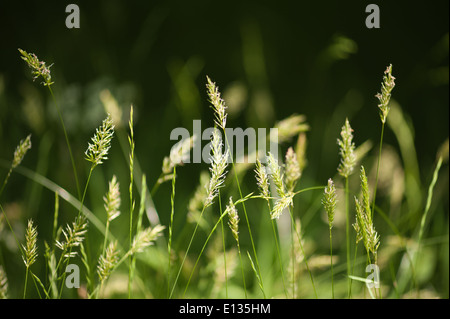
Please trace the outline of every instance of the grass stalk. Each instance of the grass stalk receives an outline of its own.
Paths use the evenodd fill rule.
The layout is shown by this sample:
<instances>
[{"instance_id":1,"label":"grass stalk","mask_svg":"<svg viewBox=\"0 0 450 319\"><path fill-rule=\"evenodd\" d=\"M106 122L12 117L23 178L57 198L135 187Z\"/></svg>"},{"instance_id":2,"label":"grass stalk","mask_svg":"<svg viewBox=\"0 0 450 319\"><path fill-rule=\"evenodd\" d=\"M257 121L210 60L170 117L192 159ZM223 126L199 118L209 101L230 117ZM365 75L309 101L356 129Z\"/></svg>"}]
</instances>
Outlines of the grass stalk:
<instances>
[{"instance_id":1,"label":"grass stalk","mask_svg":"<svg viewBox=\"0 0 450 319\"><path fill-rule=\"evenodd\" d=\"M199 219L196 224L194 231L191 237L184 256L182 262L175 278L175 280L169 295L169 299L171 299L173 295L174 291L180 275L186 259L191 246L196 233L199 225L199 221L203 216L203 214L206 208L206 206L203 206L203 208L200 214Z\"/></svg>"},{"instance_id":2,"label":"grass stalk","mask_svg":"<svg viewBox=\"0 0 450 319\"><path fill-rule=\"evenodd\" d=\"M183 296L184 297L186 293L188 288L194 272L199 261L206 247L206 246L214 232L218 226L222 221L223 217L227 215L227 210L220 215L219 219L215 224L205 241L199 254L191 272L187 283L184 291ZM192 236L191 240L193 238ZM188 247L189 248L190 244ZM185 256L186 257L187 253Z\"/></svg>"},{"instance_id":3,"label":"grass stalk","mask_svg":"<svg viewBox=\"0 0 450 319\"><path fill-rule=\"evenodd\" d=\"M318 297L314 281L311 270L310 269L308 263L308 259L305 253L301 239L301 235L298 230L296 226L293 214L292 206L289 206L289 211L293 228L294 231L298 239L299 245L301 252L304 257L304 259L305 265L309 274L310 279L314 292L315 298L317 299Z\"/></svg>"},{"instance_id":4,"label":"grass stalk","mask_svg":"<svg viewBox=\"0 0 450 319\"><path fill-rule=\"evenodd\" d=\"M279 263L282 280L283 286L284 291L286 299L288 298L288 294L284 276L284 269L282 260L281 255L278 238L278 234L276 228L276 220L275 222L272 218L271 220L272 227L273 231L273 234L275 242L277 253L277 258ZM268 204L269 206L269 212L271 211L270 204Z\"/></svg>"},{"instance_id":5,"label":"grass stalk","mask_svg":"<svg viewBox=\"0 0 450 319\"><path fill-rule=\"evenodd\" d=\"M351 298L351 279L349 276L351 275L350 264L350 254L351 256L350 247L351 247L350 240L350 222L349 201L349 192L348 177L345 177L345 205L346 227L346 253L347 271L348 293L348 298Z\"/></svg>"},{"instance_id":6,"label":"grass stalk","mask_svg":"<svg viewBox=\"0 0 450 319\"><path fill-rule=\"evenodd\" d=\"M170 290L170 275L171 263L172 245L173 225L174 209L175 189L176 171L176 167L175 165L173 169L172 184L171 205L171 211L169 229L168 250L168 263L167 284L167 295L169 298Z\"/></svg>"},{"instance_id":7,"label":"grass stalk","mask_svg":"<svg viewBox=\"0 0 450 319\"><path fill-rule=\"evenodd\" d=\"M235 179L239 194L243 209L246 222L249 233L249 235L253 252L255 259L256 267L259 277L261 280L262 289L264 292L263 280L262 282L261 272L258 259L257 257L256 250L250 225L246 209L245 203L243 200L243 195L241 189L239 180L235 166L232 150L230 149L230 145L227 137L225 129L222 129L223 133L225 137L225 141L228 151L229 149L231 161L233 173L234 173Z\"/></svg>"},{"instance_id":8,"label":"grass stalk","mask_svg":"<svg viewBox=\"0 0 450 319\"><path fill-rule=\"evenodd\" d=\"M381 162L381 158L382 148L384 133L385 124L386 123L382 122L381 134L380 138L380 142L378 155L376 172L376 176L375 183L373 191L373 196L372 203L371 214L373 215L373 214L375 210L375 205L377 189L378 181L379 177L379 173ZM373 216L372 216L369 217L373 220Z\"/></svg>"},{"instance_id":9,"label":"grass stalk","mask_svg":"<svg viewBox=\"0 0 450 319\"><path fill-rule=\"evenodd\" d=\"M131 105L130 113L129 126L130 130L130 134L128 138L130 148L129 163L130 180L129 189L129 200L130 204L129 211L129 244L130 250L132 246L133 234L133 215L135 203L133 197L134 165L134 154L135 144L134 139L133 116L133 108ZM132 260L132 256L130 254L129 261L128 284L128 299L132 298L131 297L131 289L133 270Z\"/></svg>"},{"instance_id":10,"label":"grass stalk","mask_svg":"<svg viewBox=\"0 0 450 319\"><path fill-rule=\"evenodd\" d=\"M221 225L222 241L223 248L224 266L225 283L226 295L226 299L228 299L228 279L227 272L226 253L225 238L225 234L223 222L223 219L220 220ZM221 193L219 189L218 198L220 215L222 215L223 211L222 213Z\"/></svg>"},{"instance_id":11,"label":"grass stalk","mask_svg":"<svg viewBox=\"0 0 450 319\"><path fill-rule=\"evenodd\" d=\"M329 230L330 236L330 263L331 275L332 299L336 298L335 297L334 292L334 282L333 265L333 257L332 240L332 229L330 226Z\"/></svg>"},{"instance_id":12,"label":"grass stalk","mask_svg":"<svg viewBox=\"0 0 450 319\"><path fill-rule=\"evenodd\" d=\"M72 167L76 186L78 197L79 200L81 195L80 192L80 188L77 171L71 147L67 132L62 115L61 111L50 85L47 85L48 89L52 98L58 114L59 118L63 131L65 139L68 149Z\"/></svg>"}]
</instances>

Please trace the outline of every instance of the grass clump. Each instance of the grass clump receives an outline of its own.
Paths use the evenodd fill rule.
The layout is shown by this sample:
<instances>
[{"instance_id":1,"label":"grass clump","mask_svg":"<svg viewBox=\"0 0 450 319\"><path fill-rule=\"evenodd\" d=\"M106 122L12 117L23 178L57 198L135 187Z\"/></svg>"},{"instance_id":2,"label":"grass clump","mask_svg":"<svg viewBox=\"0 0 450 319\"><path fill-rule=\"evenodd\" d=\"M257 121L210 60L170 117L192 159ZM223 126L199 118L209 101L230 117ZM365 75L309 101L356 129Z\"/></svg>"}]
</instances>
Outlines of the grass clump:
<instances>
[{"instance_id":1,"label":"grass clump","mask_svg":"<svg viewBox=\"0 0 450 319\"><path fill-rule=\"evenodd\" d=\"M428 253L429 243L426 238L427 224L433 211L432 201L437 194L439 173L445 162L445 154L438 157L427 193L427 202L419 218L408 220L392 216L385 198L375 201L377 188L383 188L381 158L384 128L390 109L391 97L395 83L391 64L385 71L380 93L376 95L382 124L379 152L373 168L360 154L369 154L369 149L356 148L353 129L347 117L336 135L339 157L336 170L326 184L316 183L306 164L306 132L311 129L304 115L295 114L274 123L283 156L275 156L275 151L257 155L255 165L236 163L226 132L227 126L233 118L216 83L206 76L206 93L214 118L214 128L209 136L210 158L208 170L203 171L189 198L183 197L184 191L179 184L185 177L183 169L199 136L182 139L165 158L153 184L149 184L138 163L139 138L135 136L134 109L130 108L127 146L125 136L119 137L127 165L100 168L97 176L93 177L93 171L113 156L111 152L116 126L108 113L89 142L84 154L88 167L84 190L80 192L75 159L83 158L82 154L72 153L61 112L51 89L54 83L48 66L34 55L19 49L22 58L31 69L33 80L42 78L42 84L49 89L59 113L71 160L78 197L37 173L20 167L25 156L31 148L31 134L20 142L6 168L7 173L0 191L0 199L13 171L23 173L33 181L51 190L54 197L53 220L46 235L40 223L38 235L35 215L29 217L25 229L25 243L20 243L14 226L1 203L0 234L7 233L13 236L25 266L24 286L17 295L24 297L59 298L82 296L86 298L132 297L192 297L299 298L353 298L366 297L367 290L352 281L368 282L366 278L358 277L361 265L375 265L383 269L382 285L372 297L393 296L401 297L404 292L397 283L404 276L411 287L419 289L420 275L416 276L419 253ZM17 278L7 278L11 264L0 254L0 298L10 297L11 281L16 285ZM81 286L75 292L66 286L67 268L71 263L84 265ZM361 161L358 188L352 175ZM158 205L166 199L167 205L160 208L148 204L156 196ZM128 185L128 197L121 194L124 178ZM60 198L72 205L60 212ZM45 238L44 247L39 247L38 236ZM74 209L75 216L65 216L65 211ZM364 255L357 251L360 241L364 247ZM235 274L238 256L241 271ZM35 290L31 290L29 280L33 280ZM152 212L161 223L149 217ZM42 259L44 267L37 273ZM269 134L263 142L271 142ZM289 144L296 137L298 143ZM244 250L248 258L241 258ZM396 239L400 244L392 244Z\"/></svg>"}]
</instances>

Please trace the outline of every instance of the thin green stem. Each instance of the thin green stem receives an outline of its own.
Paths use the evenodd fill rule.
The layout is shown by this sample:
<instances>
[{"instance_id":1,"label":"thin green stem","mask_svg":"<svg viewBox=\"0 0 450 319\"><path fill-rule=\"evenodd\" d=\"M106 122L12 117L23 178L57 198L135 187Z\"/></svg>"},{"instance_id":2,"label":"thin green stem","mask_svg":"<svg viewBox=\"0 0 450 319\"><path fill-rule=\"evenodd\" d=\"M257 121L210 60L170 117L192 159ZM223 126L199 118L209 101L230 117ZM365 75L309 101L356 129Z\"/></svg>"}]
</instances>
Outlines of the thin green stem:
<instances>
[{"instance_id":1,"label":"thin green stem","mask_svg":"<svg viewBox=\"0 0 450 319\"><path fill-rule=\"evenodd\" d=\"M274 237L276 246L277 254L278 259L280 268L283 285L284 290L286 298L287 299L288 298L288 294L285 281L284 274L283 265L282 261L281 256L279 245L278 236L276 229L276 223L272 218L271 220L273 232ZM269 212L271 211L270 208L270 203L269 206Z\"/></svg>"},{"instance_id":2,"label":"thin green stem","mask_svg":"<svg viewBox=\"0 0 450 319\"><path fill-rule=\"evenodd\" d=\"M13 170L13 167L11 166L5 178L1 188L0 191L0 196L1 198L1 194L2 194L5 187Z\"/></svg>"},{"instance_id":3,"label":"thin green stem","mask_svg":"<svg viewBox=\"0 0 450 319\"><path fill-rule=\"evenodd\" d=\"M309 274L311 283L314 291L315 296L316 300L318 298L312 274L309 267L306 255L304 251L303 245L301 241L301 235L298 230L295 224L295 222L293 214L292 205L289 209L291 220L293 227L294 230L297 236L302 255L304 256L305 265Z\"/></svg>"},{"instance_id":4,"label":"thin green stem","mask_svg":"<svg viewBox=\"0 0 450 319\"><path fill-rule=\"evenodd\" d=\"M377 161L376 178L373 193L372 208L370 214L371 214L370 219L371 220L373 220L373 213L375 209L375 205L377 189L378 182L379 176L379 171L381 163L381 156L383 140L385 123L383 121L382 125L380 141L378 158Z\"/></svg>"},{"instance_id":5,"label":"thin green stem","mask_svg":"<svg viewBox=\"0 0 450 319\"><path fill-rule=\"evenodd\" d=\"M78 198L79 200L80 198L80 188L79 183L78 176L73 155L72 152L71 146L69 140L64 122L61 111L55 97L50 85L47 85L48 88L54 102L63 130L66 142L69 152L71 162L75 181L77 190Z\"/></svg>"},{"instance_id":6,"label":"thin green stem","mask_svg":"<svg viewBox=\"0 0 450 319\"><path fill-rule=\"evenodd\" d=\"M133 117L133 108L131 108L130 113L129 128L130 126L130 134L128 138L130 147L129 164L130 175L129 194L130 207L129 210L129 245L130 249L132 248L133 230L133 215L134 209L133 192L134 170L134 153L135 145L134 140ZM132 298L131 297L131 288L133 272L133 259L131 254L129 258L128 287L128 299Z\"/></svg>"},{"instance_id":7,"label":"thin green stem","mask_svg":"<svg viewBox=\"0 0 450 319\"><path fill-rule=\"evenodd\" d=\"M442 157L439 157L438 161L434 170L432 180L428 189L428 193L427 198L425 209L421 219L419 232L417 244L417 251L415 255L414 262L415 267L417 270L417 265L419 253L420 252L421 244L424 232L425 226L426 221L431 204L433 193L434 187L437 181L440 168L442 164ZM417 287L418 292L420 293L419 287Z\"/></svg>"},{"instance_id":8,"label":"thin green stem","mask_svg":"<svg viewBox=\"0 0 450 319\"><path fill-rule=\"evenodd\" d=\"M333 228L329 227L330 239L330 261L331 273L331 277L332 295L332 299L334 299L335 298L334 293L334 282L333 265L333 259L332 242L332 229Z\"/></svg>"},{"instance_id":9,"label":"thin green stem","mask_svg":"<svg viewBox=\"0 0 450 319\"><path fill-rule=\"evenodd\" d=\"M358 246L356 243L355 247L353 263L352 262L351 276L355 275L354 274L354 269L357 257L357 254ZM350 297L352 293L352 285L353 281L350 277Z\"/></svg>"},{"instance_id":10,"label":"thin green stem","mask_svg":"<svg viewBox=\"0 0 450 319\"><path fill-rule=\"evenodd\" d=\"M291 250L292 274L292 299L295 299L296 297L295 291L296 289L296 283L297 285L295 278L295 264L296 258L295 254L294 237L294 222L292 222L291 225L290 240L291 238Z\"/></svg>"},{"instance_id":11,"label":"thin green stem","mask_svg":"<svg viewBox=\"0 0 450 319\"><path fill-rule=\"evenodd\" d=\"M347 266L347 270L348 292L348 298L351 298L351 286L350 269L350 246L351 248L350 241L350 229L349 198L349 192L348 177L345 177L345 201L346 223L346 246Z\"/></svg>"},{"instance_id":12,"label":"thin green stem","mask_svg":"<svg viewBox=\"0 0 450 319\"><path fill-rule=\"evenodd\" d=\"M248 217L246 210L245 202L243 201L242 200L242 205L246 222L248 227L249 235L255 260L258 273L261 280L262 289L264 292L263 281L261 276L261 272L256 252L256 250L254 242L250 225ZM232 167L240 197L241 201L243 197L238 176L235 167L232 150L231 150L225 129L223 129L223 133L225 137L226 144L230 154L231 161Z\"/></svg>"},{"instance_id":13,"label":"thin green stem","mask_svg":"<svg viewBox=\"0 0 450 319\"><path fill-rule=\"evenodd\" d=\"M227 215L228 212L226 211L222 213L219 219L216 223L213 228L210 232L203 246L190 274L189 278L184 291L183 296L184 297L188 288L194 272L199 261L206 247L206 246L210 239L212 235L218 226L221 222L225 215Z\"/></svg>"},{"instance_id":14,"label":"thin green stem","mask_svg":"<svg viewBox=\"0 0 450 319\"><path fill-rule=\"evenodd\" d=\"M186 251L184 256L180 267L177 274L173 285L169 296L169 299L171 299L179 277L185 262L186 258L188 254L193 241L193 239L197 231L199 224L200 221L206 208L206 206L204 205L201 213L194 229L194 231L191 237Z\"/></svg>"},{"instance_id":15,"label":"thin green stem","mask_svg":"<svg viewBox=\"0 0 450 319\"><path fill-rule=\"evenodd\" d=\"M237 245L239 258L240 262L241 270L243 281L244 292L245 298L246 299L248 298L247 293L245 277L243 265L241 254L241 251L239 241L237 241Z\"/></svg>"},{"instance_id":16,"label":"thin green stem","mask_svg":"<svg viewBox=\"0 0 450 319\"><path fill-rule=\"evenodd\" d=\"M155 195L160 185L161 185L162 177L164 177L164 173L161 173L158 178L156 182L152 188L150 193L152 197Z\"/></svg>"},{"instance_id":17,"label":"thin green stem","mask_svg":"<svg viewBox=\"0 0 450 319\"><path fill-rule=\"evenodd\" d=\"M225 283L226 293L226 299L228 299L228 283L227 270L226 255L225 238L225 234L223 222L223 219L220 220L221 225L222 237L224 264ZM220 189L219 188L218 197L219 205L220 215L222 215L221 194Z\"/></svg>"},{"instance_id":18,"label":"thin green stem","mask_svg":"<svg viewBox=\"0 0 450 319\"><path fill-rule=\"evenodd\" d=\"M169 298L170 290L170 278L171 258L172 238L173 227L174 207L175 189L176 171L176 167L175 165L173 169L172 184L171 205L171 211L169 229L168 250L168 264L167 285L167 292Z\"/></svg>"},{"instance_id":19,"label":"thin green stem","mask_svg":"<svg viewBox=\"0 0 450 319\"><path fill-rule=\"evenodd\" d=\"M23 299L27 298L26 297L27 284L28 278L29 267L26 267L26 273L24 286Z\"/></svg>"}]
</instances>

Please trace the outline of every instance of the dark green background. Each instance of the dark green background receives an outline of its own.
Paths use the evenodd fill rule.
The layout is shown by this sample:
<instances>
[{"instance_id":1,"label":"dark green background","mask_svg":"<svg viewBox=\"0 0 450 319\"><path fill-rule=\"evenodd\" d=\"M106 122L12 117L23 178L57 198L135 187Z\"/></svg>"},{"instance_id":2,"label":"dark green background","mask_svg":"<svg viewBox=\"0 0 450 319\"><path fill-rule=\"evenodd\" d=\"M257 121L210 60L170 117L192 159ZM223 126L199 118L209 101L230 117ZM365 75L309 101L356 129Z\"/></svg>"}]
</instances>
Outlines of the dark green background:
<instances>
[{"instance_id":1,"label":"dark green background","mask_svg":"<svg viewBox=\"0 0 450 319\"><path fill-rule=\"evenodd\" d=\"M353 116L365 121L354 121L353 127L364 137L378 128L375 93L379 91L382 73L389 63L394 64L394 74L398 79L394 97L411 117L416 130L416 145L421 158L428 165L434 158L435 151L448 134L448 1L434 1L428 4L405 1L377 1L381 12L381 29L366 29L364 22L366 17L365 8L369 1L276 1L230 1L224 2L202 1L78 1L81 13L81 28L77 30L65 28L67 1L3 1L0 5L0 70L4 82L1 113L1 132L2 150L11 150L16 141L29 131L23 121L21 87L30 77L16 50L18 47L37 54L41 59L54 64L52 71L56 91L70 85L82 90L73 113L97 106L83 89L103 86L112 89L125 86L122 103L134 104L139 114L137 125L138 139L145 139L146 148L153 149L151 153L138 146L137 152L150 155L158 164L168 149L170 130L200 116L210 119L204 87L206 73L223 89L234 80L249 84L249 90L261 87L268 90L273 102L274 116L261 125L270 126L276 120L295 112L307 115L314 132L320 132L329 120L329 116L350 89L358 91L362 99ZM192 62L193 76L202 103L194 110L182 112L174 106L174 89L170 73L177 74L188 61ZM324 62L321 56L340 34L356 42L357 48L347 59ZM263 57L262 67L252 79L244 64L244 54ZM83 120L75 117L74 127L79 130ZM230 125L244 125L238 120L231 119ZM87 133L97 124L93 119ZM38 90L44 100L48 95ZM248 118L254 114L244 112Z\"/></svg>"}]
</instances>

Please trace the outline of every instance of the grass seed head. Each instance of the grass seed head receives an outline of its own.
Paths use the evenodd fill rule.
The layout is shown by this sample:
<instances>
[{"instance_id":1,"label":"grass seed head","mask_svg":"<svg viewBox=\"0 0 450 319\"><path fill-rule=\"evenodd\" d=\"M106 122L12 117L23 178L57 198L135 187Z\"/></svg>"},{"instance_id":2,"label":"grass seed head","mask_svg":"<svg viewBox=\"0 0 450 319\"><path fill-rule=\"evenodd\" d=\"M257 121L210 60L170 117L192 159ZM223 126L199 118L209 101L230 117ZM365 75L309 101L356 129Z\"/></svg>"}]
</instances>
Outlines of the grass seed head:
<instances>
[{"instance_id":1,"label":"grass seed head","mask_svg":"<svg viewBox=\"0 0 450 319\"><path fill-rule=\"evenodd\" d=\"M270 152L269 152L267 156L267 159L268 167L270 170L270 174L275 185L277 189L278 194L280 197L284 197L286 193L286 191L283 179L284 179L283 173L282 172L281 167L278 163L278 162Z\"/></svg>"},{"instance_id":2,"label":"grass seed head","mask_svg":"<svg viewBox=\"0 0 450 319\"><path fill-rule=\"evenodd\" d=\"M356 160L355 149L355 145L352 140L353 140L353 133L352 135L353 130L350 125L350 124L347 118L343 127L342 125L341 133L340 134L342 139L338 139L337 141L340 149L339 153L341 157L340 163L338 167L338 171L340 175L346 178L352 174Z\"/></svg>"},{"instance_id":3,"label":"grass seed head","mask_svg":"<svg viewBox=\"0 0 450 319\"><path fill-rule=\"evenodd\" d=\"M293 206L293 200L294 194L292 193L288 193L284 195L284 196L277 200L271 213L271 219L279 219L279 218L284 210L290 206Z\"/></svg>"},{"instance_id":4,"label":"grass seed head","mask_svg":"<svg viewBox=\"0 0 450 319\"><path fill-rule=\"evenodd\" d=\"M292 147L289 147L289 148L286 154L285 161L285 182L288 193L294 191L294 189L298 180L299 180L301 176L301 172L299 163L297 159L297 155L294 151Z\"/></svg>"},{"instance_id":5,"label":"grass seed head","mask_svg":"<svg viewBox=\"0 0 450 319\"><path fill-rule=\"evenodd\" d=\"M100 281L103 282L110 276L116 265L119 260L118 253L117 245L117 241L116 241L109 243L109 244L105 252L105 255L101 255L99 259L99 262L97 267L97 271Z\"/></svg>"},{"instance_id":6,"label":"grass seed head","mask_svg":"<svg viewBox=\"0 0 450 319\"><path fill-rule=\"evenodd\" d=\"M256 178L258 187L260 191L261 196L265 197L266 198L270 197L269 186L269 181L265 166L263 166L259 159L257 159L255 172L256 174Z\"/></svg>"},{"instance_id":7,"label":"grass seed head","mask_svg":"<svg viewBox=\"0 0 450 319\"><path fill-rule=\"evenodd\" d=\"M40 77L41 76L44 80L45 81L41 83L45 86L49 86L53 84L51 80L50 68L53 64L47 67L45 62L44 61L40 61L34 53L28 53L20 48L18 49L22 56L21 58L25 61L30 68L33 76L33 81Z\"/></svg>"},{"instance_id":8,"label":"grass seed head","mask_svg":"<svg viewBox=\"0 0 450 319\"><path fill-rule=\"evenodd\" d=\"M378 93L374 96L379 100L380 104L378 106L380 110L380 116L382 123L385 123L390 109L389 104L391 96L392 91L395 86L395 78L392 74L392 63L386 69L383 77L383 81L381 85L381 93Z\"/></svg>"},{"instance_id":9,"label":"grass seed head","mask_svg":"<svg viewBox=\"0 0 450 319\"><path fill-rule=\"evenodd\" d=\"M225 102L221 97L221 94L215 82L213 82L207 75L207 84L206 84L209 100L213 109L215 113L215 122L218 127L225 129L226 125L226 118L227 118Z\"/></svg>"},{"instance_id":10,"label":"grass seed head","mask_svg":"<svg viewBox=\"0 0 450 319\"><path fill-rule=\"evenodd\" d=\"M24 262L26 267L28 268L35 262L38 255L37 250L37 228L33 226L33 222L31 218L30 220L29 218L25 236L26 240L26 246L22 245L22 247L24 251L24 256L22 256Z\"/></svg>"},{"instance_id":11,"label":"grass seed head","mask_svg":"<svg viewBox=\"0 0 450 319\"><path fill-rule=\"evenodd\" d=\"M25 155L29 149L31 149L32 144L31 143L31 134L30 134L23 140L21 140L14 153L14 156L12 165L12 169L16 168L22 161Z\"/></svg>"},{"instance_id":12,"label":"grass seed head","mask_svg":"<svg viewBox=\"0 0 450 319\"><path fill-rule=\"evenodd\" d=\"M159 237L162 235L162 231L163 231L165 227L161 225L157 225L154 227L149 227L139 232L134 238L131 249L131 254L133 254L141 252L147 247L153 245L154 241Z\"/></svg>"},{"instance_id":13,"label":"grass seed head","mask_svg":"<svg viewBox=\"0 0 450 319\"><path fill-rule=\"evenodd\" d=\"M334 219L335 209L336 209L337 201L336 189L333 180L330 178L326 187L324 191L324 194L322 199L322 203L327 213L330 230L332 228L332 224Z\"/></svg>"},{"instance_id":14,"label":"grass seed head","mask_svg":"<svg viewBox=\"0 0 450 319\"><path fill-rule=\"evenodd\" d=\"M86 160L92 162L94 166L101 164L107 159L108 152L111 146L111 141L113 137L114 131L114 125L112 121L111 116L108 114L107 118L103 121L101 126L96 129L96 133L91 139L93 143L88 143L88 147L85 153L86 157Z\"/></svg>"},{"instance_id":15,"label":"grass seed head","mask_svg":"<svg viewBox=\"0 0 450 319\"><path fill-rule=\"evenodd\" d=\"M211 165L210 170L211 174L211 178L207 186L207 197L205 201L205 207L206 207L212 204L214 199L218 194L219 188L222 187L225 179L227 163L229 155L229 150L226 151L224 155L222 152L222 143L220 133L218 129L214 129L211 143L212 155L210 159L211 161Z\"/></svg>"},{"instance_id":16,"label":"grass seed head","mask_svg":"<svg viewBox=\"0 0 450 319\"><path fill-rule=\"evenodd\" d=\"M113 175L112 179L109 183L109 189L107 194L103 197L104 203L104 207L107 213L107 218L109 222L110 222L116 218L120 215L120 206L121 202L119 184L115 175Z\"/></svg>"},{"instance_id":17,"label":"grass seed head","mask_svg":"<svg viewBox=\"0 0 450 319\"><path fill-rule=\"evenodd\" d=\"M229 226L232 232L233 236L239 245L238 226L239 220L239 218L237 210L232 200L231 196L229 200L229 205L227 205L226 210L227 213L229 218Z\"/></svg>"},{"instance_id":18,"label":"grass seed head","mask_svg":"<svg viewBox=\"0 0 450 319\"><path fill-rule=\"evenodd\" d=\"M66 226L66 230L62 230L63 236L64 234L65 241L56 240L56 246L63 251L64 257L69 258L76 256L78 254L71 249L80 246L84 239L84 235L85 235L87 231L88 223L84 215L79 215L72 224L72 227L69 225Z\"/></svg>"}]
</instances>

